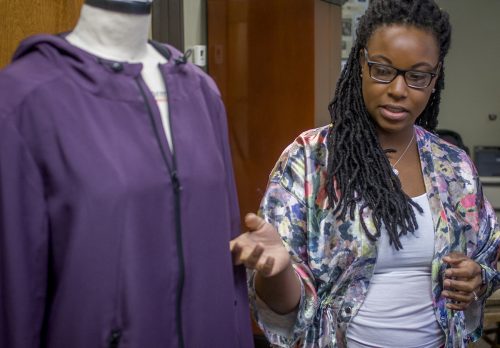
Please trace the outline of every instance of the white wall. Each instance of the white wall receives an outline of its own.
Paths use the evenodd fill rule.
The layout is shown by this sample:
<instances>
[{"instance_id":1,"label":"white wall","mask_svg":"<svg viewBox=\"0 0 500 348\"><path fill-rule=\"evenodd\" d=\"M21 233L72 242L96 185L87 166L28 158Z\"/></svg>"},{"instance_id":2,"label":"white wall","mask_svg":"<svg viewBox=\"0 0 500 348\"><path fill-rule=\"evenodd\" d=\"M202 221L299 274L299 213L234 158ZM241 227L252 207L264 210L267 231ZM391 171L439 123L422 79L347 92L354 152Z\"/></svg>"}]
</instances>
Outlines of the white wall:
<instances>
[{"instance_id":1,"label":"white wall","mask_svg":"<svg viewBox=\"0 0 500 348\"><path fill-rule=\"evenodd\" d=\"M472 153L474 145L500 146L500 0L437 0L440 6L449 13L453 28L451 49L445 61L446 72L445 89L443 94L439 122L439 128L451 129L460 133ZM494 122L488 119L488 114L495 114L499 117Z\"/></svg>"},{"instance_id":2,"label":"white wall","mask_svg":"<svg viewBox=\"0 0 500 348\"><path fill-rule=\"evenodd\" d=\"M186 50L193 45L207 45L207 34L206 11L205 0L183 0L184 22L184 46Z\"/></svg>"}]
</instances>

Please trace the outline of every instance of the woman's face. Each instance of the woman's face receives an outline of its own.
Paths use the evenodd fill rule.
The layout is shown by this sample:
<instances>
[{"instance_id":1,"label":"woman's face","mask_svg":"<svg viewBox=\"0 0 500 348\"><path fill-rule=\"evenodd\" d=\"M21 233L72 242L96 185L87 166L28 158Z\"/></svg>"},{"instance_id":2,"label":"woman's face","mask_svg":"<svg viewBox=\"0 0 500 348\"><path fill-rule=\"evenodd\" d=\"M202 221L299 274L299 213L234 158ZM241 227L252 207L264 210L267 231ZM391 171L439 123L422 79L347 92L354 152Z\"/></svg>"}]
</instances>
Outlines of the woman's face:
<instances>
[{"instance_id":1,"label":"woman's face","mask_svg":"<svg viewBox=\"0 0 500 348\"><path fill-rule=\"evenodd\" d=\"M439 69L439 49L437 41L431 32L413 26L395 25L378 27L367 42L366 50L360 51L362 68L362 91L365 105L369 113L375 122L379 133L389 134L405 132L409 132L418 117L426 107L434 87L437 77L432 78L429 86L420 89L408 86L407 82L411 85L421 85L424 75L419 72L434 73ZM411 70L412 72L397 75L389 84L374 80L370 75L366 56L370 62L379 63L402 70ZM372 63L372 76L387 80L391 78L390 71L383 66Z\"/></svg>"}]
</instances>

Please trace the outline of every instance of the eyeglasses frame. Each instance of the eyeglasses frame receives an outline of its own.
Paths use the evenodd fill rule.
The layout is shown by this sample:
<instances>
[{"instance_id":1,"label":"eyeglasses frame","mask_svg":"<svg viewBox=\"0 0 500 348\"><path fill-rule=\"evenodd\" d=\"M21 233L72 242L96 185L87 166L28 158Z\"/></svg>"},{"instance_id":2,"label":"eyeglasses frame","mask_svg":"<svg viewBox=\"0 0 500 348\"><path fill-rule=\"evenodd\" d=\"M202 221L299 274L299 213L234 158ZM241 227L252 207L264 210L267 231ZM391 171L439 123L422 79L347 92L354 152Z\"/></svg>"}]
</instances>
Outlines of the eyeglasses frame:
<instances>
[{"instance_id":1,"label":"eyeglasses frame","mask_svg":"<svg viewBox=\"0 0 500 348\"><path fill-rule=\"evenodd\" d=\"M392 82L400 75L402 75L406 85L410 88L419 89L425 89L429 87L433 80L439 73L441 66L441 62L438 63L437 66L433 72L427 72L410 69L404 70L406 69L399 69L391 65L372 61L369 58L368 52L366 48L363 48L364 52L364 56L369 69L369 75L371 79L380 83L387 84ZM408 85L405 74L408 72L414 72L430 74L431 78L426 86L421 87ZM389 81L384 81L374 78L371 73L371 69L374 64L390 68L396 70L396 75Z\"/></svg>"}]
</instances>

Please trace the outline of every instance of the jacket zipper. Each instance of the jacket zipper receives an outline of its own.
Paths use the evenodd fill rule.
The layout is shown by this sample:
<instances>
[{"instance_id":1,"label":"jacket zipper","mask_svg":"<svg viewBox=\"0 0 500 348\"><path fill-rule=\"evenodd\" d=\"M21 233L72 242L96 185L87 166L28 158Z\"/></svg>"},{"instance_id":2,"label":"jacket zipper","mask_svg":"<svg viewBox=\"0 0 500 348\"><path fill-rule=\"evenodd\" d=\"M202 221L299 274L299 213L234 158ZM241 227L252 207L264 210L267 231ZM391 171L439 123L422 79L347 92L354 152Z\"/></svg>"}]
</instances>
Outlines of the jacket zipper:
<instances>
[{"instance_id":1,"label":"jacket zipper","mask_svg":"<svg viewBox=\"0 0 500 348\"><path fill-rule=\"evenodd\" d=\"M176 323L178 334L178 348L184 348L184 343L182 321L182 312L181 307L185 274L184 265L185 267L181 229L180 200L180 195L182 188L177 172L176 163L175 152L172 150L172 165L170 165L166 155L165 150L161 144L159 131L154 120L153 112L147 98L146 93L140 81L140 77L136 77L136 82L143 98L154 130L155 136L168 171L173 185L174 199L175 224L177 252L179 268L178 285L176 295ZM165 80L165 86L168 95L168 88Z\"/></svg>"},{"instance_id":2,"label":"jacket zipper","mask_svg":"<svg viewBox=\"0 0 500 348\"><path fill-rule=\"evenodd\" d=\"M109 348L118 348L121 337L121 331L119 330L112 330L111 334L109 338Z\"/></svg>"}]
</instances>

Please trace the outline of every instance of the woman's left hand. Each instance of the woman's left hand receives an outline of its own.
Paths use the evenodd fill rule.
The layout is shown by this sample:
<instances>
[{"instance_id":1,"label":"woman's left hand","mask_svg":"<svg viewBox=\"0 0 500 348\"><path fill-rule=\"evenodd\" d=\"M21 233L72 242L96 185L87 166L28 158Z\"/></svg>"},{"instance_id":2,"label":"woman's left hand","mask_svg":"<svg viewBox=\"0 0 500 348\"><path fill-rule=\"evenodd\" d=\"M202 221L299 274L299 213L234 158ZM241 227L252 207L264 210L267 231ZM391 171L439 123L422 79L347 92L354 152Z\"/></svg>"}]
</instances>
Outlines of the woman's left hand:
<instances>
[{"instance_id":1,"label":"woman's left hand","mask_svg":"<svg viewBox=\"0 0 500 348\"><path fill-rule=\"evenodd\" d=\"M443 296L451 300L447 305L448 308L455 310L465 310L472 303L478 299L478 295L481 290L480 288L482 282L480 265L462 253L453 252L442 258L443 262L449 265L445 272L444 289L445 289L442 293Z\"/></svg>"}]
</instances>

